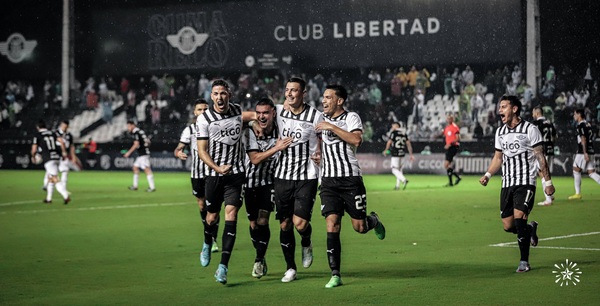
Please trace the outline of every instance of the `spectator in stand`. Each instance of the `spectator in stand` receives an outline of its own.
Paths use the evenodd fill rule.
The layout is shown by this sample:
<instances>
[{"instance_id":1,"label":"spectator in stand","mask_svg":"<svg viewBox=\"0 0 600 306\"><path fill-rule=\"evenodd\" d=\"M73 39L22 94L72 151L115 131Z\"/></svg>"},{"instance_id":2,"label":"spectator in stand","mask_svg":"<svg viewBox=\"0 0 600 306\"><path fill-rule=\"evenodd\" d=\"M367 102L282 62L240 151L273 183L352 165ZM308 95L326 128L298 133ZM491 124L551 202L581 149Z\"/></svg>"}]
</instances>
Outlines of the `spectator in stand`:
<instances>
[{"instance_id":1,"label":"spectator in stand","mask_svg":"<svg viewBox=\"0 0 600 306\"><path fill-rule=\"evenodd\" d=\"M462 77L465 86L474 84L474 73L469 65L467 65L465 69L462 73Z\"/></svg>"},{"instance_id":2,"label":"spectator in stand","mask_svg":"<svg viewBox=\"0 0 600 306\"><path fill-rule=\"evenodd\" d=\"M444 85L444 94L449 97L451 97L454 95L453 88L452 83L453 85L453 79L451 74L447 72L447 71L444 67L442 74Z\"/></svg>"},{"instance_id":3,"label":"spectator in stand","mask_svg":"<svg viewBox=\"0 0 600 306\"><path fill-rule=\"evenodd\" d=\"M103 95L101 95L102 115L102 120L109 124L112 124L113 113L112 106L112 101L107 94Z\"/></svg>"},{"instance_id":4,"label":"spectator in stand","mask_svg":"<svg viewBox=\"0 0 600 306\"><path fill-rule=\"evenodd\" d=\"M409 94L408 89L409 79L408 75L405 71L403 67L400 67L396 77L399 78L403 94L403 95L407 96Z\"/></svg>"},{"instance_id":5,"label":"spectator in stand","mask_svg":"<svg viewBox=\"0 0 600 306\"><path fill-rule=\"evenodd\" d=\"M374 83L370 85L369 96L368 95L369 103L372 105L376 106L381 104L382 99L382 95L381 91L378 87L376 83Z\"/></svg>"},{"instance_id":6,"label":"spectator in stand","mask_svg":"<svg viewBox=\"0 0 600 306\"><path fill-rule=\"evenodd\" d=\"M574 91L573 95L576 99L575 103L577 108L585 108L587 103L587 99L589 98L590 94L588 90L584 87Z\"/></svg>"},{"instance_id":7,"label":"spectator in stand","mask_svg":"<svg viewBox=\"0 0 600 306\"><path fill-rule=\"evenodd\" d=\"M472 108L471 114L471 118L473 122L478 122L479 115L483 109L484 104L484 100L481 95L481 94L478 93L472 97L470 103L471 101L471 110Z\"/></svg>"},{"instance_id":8,"label":"spectator in stand","mask_svg":"<svg viewBox=\"0 0 600 306\"><path fill-rule=\"evenodd\" d=\"M585 89L588 89L586 90L591 91L593 87L594 82L593 75L594 71L592 71L592 64L593 63L589 62L588 63L585 74L583 79L584 81Z\"/></svg>"},{"instance_id":9,"label":"spectator in stand","mask_svg":"<svg viewBox=\"0 0 600 306\"><path fill-rule=\"evenodd\" d=\"M548 81L547 80L540 91L540 95L544 101L551 101L554 95L555 85L554 87L554 82Z\"/></svg>"},{"instance_id":10,"label":"spectator in stand","mask_svg":"<svg viewBox=\"0 0 600 306\"><path fill-rule=\"evenodd\" d=\"M410 95L413 95L415 91L417 80L419 73L414 65L413 65L407 75L408 79L408 83L409 91Z\"/></svg>"},{"instance_id":11,"label":"spectator in stand","mask_svg":"<svg viewBox=\"0 0 600 306\"><path fill-rule=\"evenodd\" d=\"M556 104L555 110L564 109L565 105L566 105L567 99L565 92L561 92L555 100L555 104Z\"/></svg>"},{"instance_id":12,"label":"spectator in stand","mask_svg":"<svg viewBox=\"0 0 600 306\"><path fill-rule=\"evenodd\" d=\"M368 76L369 79L371 83L380 83L381 81L381 77L379 73L375 70L371 70Z\"/></svg>"},{"instance_id":13,"label":"spectator in stand","mask_svg":"<svg viewBox=\"0 0 600 306\"><path fill-rule=\"evenodd\" d=\"M120 89L120 94L122 98L122 101L128 101L128 97L127 97L130 90L130 84L128 79L124 77L121 78Z\"/></svg>"},{"instance_id":14,"label":"spectator in stand","mask_svg":"<svg viewBox=\"0 0 600 306\"><path fill-rule=\"evenodd\" d=\"M556 79L556 74L554 68L551 64L546 72L546 82L549 82L554 83Z\"/></svg>"},{"instance_id":15,"label":"spectator in stand","mask_svg":"<svg viewBox=\"0 0 600 306\"><path fill-rule=\"evenodd\" d=\"M513 85L518 86L521 84L522 80L522 73L520 68L517 64L514 68L512 73L511 74L511 81Z\"/></svg>"},{"instance_id":16,"label":"spectator in stand","mask_svg":"<svg viewBox=\"0 0 600 306\"><path fill-rule=\"evenodd\" d=\"M462 75L458 67L455 67L453 74L452 73L453 82L452 86L453 90L453 95L456 95L460 93L461 93L461 89L463 88L463 82ZM453 96L451 97L454 98Z\"/></svg>"},{"instance_id":17,"label":"spectator in stand","mask_svg":"<svg viewBox=\"0 0 600 306\"><path fill-rule=\"evenodd\" d=\"M86 150L88 151L87 158L88 164L92 167L94 167L96 160L97 143L90 137L88 141L88 142L83 145ZM92 161L91 163L89 162Z\"/></svg>"}]
</instances>

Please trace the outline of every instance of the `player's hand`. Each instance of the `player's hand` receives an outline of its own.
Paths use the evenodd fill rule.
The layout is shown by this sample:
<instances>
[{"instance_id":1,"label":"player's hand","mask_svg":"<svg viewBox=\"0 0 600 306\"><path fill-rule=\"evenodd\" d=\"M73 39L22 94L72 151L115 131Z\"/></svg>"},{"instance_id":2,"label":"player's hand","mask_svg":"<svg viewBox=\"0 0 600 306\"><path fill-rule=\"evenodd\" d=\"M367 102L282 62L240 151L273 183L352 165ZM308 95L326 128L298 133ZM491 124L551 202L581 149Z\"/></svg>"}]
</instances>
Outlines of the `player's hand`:
<instances>
[{"instance_id":1,"label":"player's hand","mask_svg":"<svg viewBox=\"0 0 600 306\"><path fill-rule=\"evenodd\" d=\"M444 147L445 150L448 150L450 146L449 144L446 144Z\"/></svg>"},{"instance_id":2,"label":"player's hand","mask_svg":"<svg viewBox=\"0 0 600 306\"><path fill-rule=\"evenodd\" d=\"M222 166L217 166L219 167L215 170L219 173L225 175L230 173L231 171L232 166L230 165L220 165Z\"/></svg>"},{"instance_id":3,"label":"player's hand","mask_svg":"<svg viewBox=\"0 0 600 306\"><path fill-rule=\"evenodd\" d=\"M320 165L321 157L321 153L322 152L318 151L311 155L311 159L317 166Z\"/></svg>"},{"instance_id":4,"label":"player's hand","mask_svg":"<svg viewBox=\"0 0 600 306\"><path fill-rule=\"evenodd\" d=\"M584 158L586 162L590 162L588 161L590 160L589 157L588 153L584 153Z\"/></svg>"},{"instance_id":5,"label":"player's hand","mask_svg":"<svg viewBox=\"0 0 600 306\"><path fill-rule=\"evenodd\" d=\"M263 136L263 130L260 126L260 125L256 120L251 126L255 134L256 135L260 137L261 136Z\"/></svg>"},{"instance_id":6,"label":"player's hand","mask_svg":"<svg viewBox=\"0 0 600 306\"><path fill-rule=\"evenodd\" d=\"M287 149L292 142L294 140L290 137L285 137L287 138L279 138L276 143L274 147L278 150L276 151L281 151Z\"/></svg>"},{"instance_id":7,"label":"player's hand","mask_svg":"<svg viewBox=\"0 0 600 306\"><path fill-rule=\"evenodd\" d=\"M316 130L319 131L328 130L332 130L334 126L334 125L331 124L327 122L323 121L319 123L318 123L316 127Z\"/></svg>"},{"instance_id":8,"label":"player's hand","mask_svg":"<svg viewBox=\"0 0 600 306\"><path fill-rule=\"evenodd\" d=\"M188 156L183 151L179 151L177 155L178 158L182 160L186 160Z\"/></svg>"},{"instance_id":9,"label":"player's hand","mask_svg":"<svg viewBox=\"0 0 600 306\"><path fill-rule=\"evenodd\" d=\"M410 161L414 161L415 160L414 155L410 155L410 159L409 157Z\"/></svg>"},{"instance_id":10,"label":"player's hand","mask_svg":"<svg viewBox=\"0 0 600 306\"><path fill-rule=\"evenodd\" d=\"M122 155L126 158L129 158L130 154L128 152Z\"/></svg>"},{"instance_id":11,"label":"player's hand","mask_svg":"<svg viewBox=\"0 0 600 306\"><path fill-rule=\"evenodd\" d=\"M544 190L545 192L548 196L552 196L555 192L555 187L552 185L548 185L550 186L546 186Z\"/></svg>"},{"instance_id":12,"label":"player's hand","mask_svg":"<svg viewBox=\"0 0 600 306\"><path fill-rule=\"evenodd\" d=\"M489 178L488 177L484 175L484 176L481 177L479 181L482 186L487 186L488 182L489 182Z\"/></svg>"},{"instance_id":13,"label":"player's hand","mask_svg":"<svg viewBox=\"0 0 600 306\"><path fill-rule=\"evenodd\" d=\"M387 156L389 150L383 150L382 153L383 156Z\"/></svg>"}]
</instances>

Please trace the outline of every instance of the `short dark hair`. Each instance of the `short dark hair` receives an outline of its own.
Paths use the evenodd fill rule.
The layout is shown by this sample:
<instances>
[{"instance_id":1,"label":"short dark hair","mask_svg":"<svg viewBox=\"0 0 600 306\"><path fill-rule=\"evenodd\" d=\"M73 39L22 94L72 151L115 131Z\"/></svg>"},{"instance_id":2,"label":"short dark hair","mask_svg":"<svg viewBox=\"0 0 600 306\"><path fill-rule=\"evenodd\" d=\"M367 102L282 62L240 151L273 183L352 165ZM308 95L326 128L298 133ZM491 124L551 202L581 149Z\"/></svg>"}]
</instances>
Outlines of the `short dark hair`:
<instances>
[{"instance_id":1,"label":"short dark hair","mask_svg":"<svg viewBox=\"0 0 600 306\"><path fill-rule=\"evenodd\" d=\"M348 94L346 89L342 85L336 84L326 85L326 89L330 89L335 91L336 96L340 97L341 98L345 100L343 101L347 101Z\"/></svg>"},{"instance_id":2,"label":"short dark hair","mask_svg":"<svg viewBox=\"0 0 600 306\"><path fill-rule=\"evenodd\" d=\"M208 106L208 102L204 99L203 99L199 98L201 99L196 99L193 104L194 107L199 104L207 104Z\"/></svg>"},{"instance_id":3,"label":"short dark hair","mask_svg":"<svg viewBox=\"0 0 600 306\"><path fill-rule=\"evenodd\" d=\"M516 115L519 116L522 108L522 104L520 100L517 96L511 95L503 95L500 99L499 101L509 101L509 104L512 106L517 106L517 108Z\"/></svg>"},{"instance_id":4,"label":"short dark hair","mask_svg":"<svg viewBox=\"0 0 600 306\"><path fill-rule=\"evenodd\" d=\"M61 123L63 123L67 125L69 125L69 120L65 120L67 119L61 121Z\"/></svg>"},{"instance_id":5,"label":"short dark hair","mask_svg":"<svg viewBox=\"0 0 600 306\"><path fill-rule=\"evenodd\" d=\"M271 108L275 108L275 106L272 100L268 98L261 98L256 104L256 106L263 105L267 105L273 107Z\"/></svg>"},{"instance_id":6,"label":"short dark hair","mask_svg":"<svg viewBox=\"0 0 600 306\"><path fill-rule=\"evenodd\" d=\"M532 111L536 111L536 110L543 114L542 109L540 106L535 106L532 110Z\"/></svg>"},{"instance_id":7,"label":"short dark hair","mask_svg":"<svg viewBox=\"0 0 600 306\"><path fill-rule=\"evenodd\" d=\"M583 118L585 119L585 110L580 108L578 110L577 108L574 112L578 114Z\"/></svg>"},{"instance_id":8,"label":"short dark hair","mask_svg":"<svg viewBox=\"0 0 600 306\"><path fill-rule=\"evenodd\" d=\"M302 91L304 91L306 87L306 83L302 78L296 77L292 77L288 79L287 83L296 83L300 84L300 87Z\"/></svg>"},{"instance_id":9,"label":"short dark hair","mask_svg":"<svg viewBox=\"0 0 600 306\"><path fill-rule=\"evenodd\" d=\"M230 91L229 83L226 81L222 79L218 79L214 81L213 82L211 88L213 88L217 86L223 86L228 91Z\"/></svg>"},{"instance_id":10,"label":"short dark hair","mask_svg":"<svg viewBox=\"0 0 600 306\"><path fill-rule=\"evenodd\" d=\"M128 124L136 125L136 122L132 120L128 120L127 123Z\"/></svg>"},{"instance_id":11,"label":"short dark hair","mask_svg":"<svg viewBox=\"0 0 600 306\"><path fill-rule=\"evenodd\" d=\"M40 119L40 121L39 119L36 125L36 127L41 129L42 128L46 128L46 124L44 120Z\"/></svg>"}]
</instances>

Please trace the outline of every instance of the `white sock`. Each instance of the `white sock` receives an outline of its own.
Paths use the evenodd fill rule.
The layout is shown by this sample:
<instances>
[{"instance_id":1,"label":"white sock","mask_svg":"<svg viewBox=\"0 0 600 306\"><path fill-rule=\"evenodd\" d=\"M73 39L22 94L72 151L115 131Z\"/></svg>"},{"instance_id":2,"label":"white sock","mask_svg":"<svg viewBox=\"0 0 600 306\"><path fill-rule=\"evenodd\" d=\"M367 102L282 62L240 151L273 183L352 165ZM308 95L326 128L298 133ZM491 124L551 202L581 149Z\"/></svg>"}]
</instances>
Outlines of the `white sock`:
<instances>
[{"instance_id":1,"label":"white sock","mask_svg":"<svg viewBox=\"0 0 600 306\"><path fill-rule=\"evenodd\" d=\"M61 182L56 183L56 188L58 192L62 195L64 199L67 199L69 196L68 192L66 188L66 186L64 182L60 181Z\"/></svg>"},{"instance_id":2,"label":"white sock","mask_svg":"<svg viewBox=\"0 0 600 306\"><path fill-rule=\"evenodd\" d=\"M403 174L402 170L396 168L392 168L392 172L400 182L404 183L406 179Z\"/></svg>"},{"instance_id":3,"label":"white sock","mask_svg":"<svg viewBox=\"0 0 600 306\"><path fill-rule=\"evenodd\" d=\"M600 184L600 175L597 173L595 172L591 172L593 173L589 174L590 178L591 178L599 184Z\"/></svg>"},{"instance_id":4,"label":"white sock","mask_svg":"<svg viewBox=\"0 0 600 306\"><path fill-rule=\"evenodd\" d=\"M68 171L63 171L65 172L61 172L61 182L63 182L65 186L66 187L68 179Z\"/></svg>"},{"instance_id":5,"label":"white sock","mask_svg":"<svg viewBox=\"0 0 600 306\"><path fill-rule=\"evenodd\" d=\"M582 177L581 172L573 171L574 181L575 192L576 194L580 194L581 190L581 183Z\"/></svg>"},{"instance_id":6,"label":"white sock","mask_svg":"<svg viewBox=\"0 0 600 306\"><path fill-rule=\"evenodd\" d=\"M47 187L48 183L48 174L46 173L43 180L43 186L46 187Z\"/></svg>"},{"instance_id":7,"label":"white sock","mask_svg":"<svg viewBox=\"0 0 600 306\"><path fill-rule=\"evenodd\" d=\"M54 185L56 184L48 182L50 183L47 184L47 195L46 200L51 202L53 193L54 189Z\"/></svg>"},{"instance_id":8,"label":"white sock","mask_svg":"<svg viewBox=\"0 0 600 306\"><path fill-rule=\"evenodd\" d=\"M147 178L150 190L151 189L155 189L155 185L152 173L151 175L147 175Z\"/></svg>"},{"instance_id":9,"label":"white sock","mask_svg":"<svg viewBox=\"0 0 600 306\"><path fill-rule=\"evenodd\" d=\"M139 174L134 174L133 177L133 187L136 188L138 187L139 179Z\"/></svg>"}]
</instances>

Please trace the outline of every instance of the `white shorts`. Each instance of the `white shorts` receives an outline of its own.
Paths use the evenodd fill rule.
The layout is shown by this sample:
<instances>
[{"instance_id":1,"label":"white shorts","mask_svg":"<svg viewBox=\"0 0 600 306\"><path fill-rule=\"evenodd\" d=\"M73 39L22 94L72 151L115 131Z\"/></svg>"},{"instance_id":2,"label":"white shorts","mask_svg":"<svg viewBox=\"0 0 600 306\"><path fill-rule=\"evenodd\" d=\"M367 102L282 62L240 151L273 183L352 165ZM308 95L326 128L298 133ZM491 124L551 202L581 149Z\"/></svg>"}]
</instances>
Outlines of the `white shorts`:
<instances>
[{"instance_id":1,"label":"white shorts","mask_svg":"<svg viewBox=\"0 0 600 306\"><path fill-rule=\"evenodd\" d=\"M61 159L60 161L58 170L61 172L66 172L70 170L78 171L80 170L79 168L72 160L65 158L66 159Z\"/></svg>"},{"instance_id":2,"label":"white shorts","mask_svg":"<svg viewBox=\"0 0 600 306\"><path fill-rule=\"evenodd\" d=\"M593 155L589 155L590 160L586 162L584 156L584 154L576 154L574 160L573 164L573 168L579 168L587 171L594 170L595 170L595 156Z\"/></svg>"},{"instance_id":3,"label":"white shorts","mask_svg":"<svg viewBox=\"0 0 600 306\"><path fill-rule=\"evenodd\" d=\"M391 165L390 163L391 168L393 168L402 169L403 165L403 161L404 157L398 157L394 156L392 157L391 158Z\"/></svg>"},{"instance_id":4,"label":"white shorts","mask_svg":"<svg viewBox=\"0 0 600 306\"><path fill-rule=\"evenodd\" d=\"M47 161L44 165L44 167L46 171L46 176L50 177L51 176L58 176L59 160L49 160L51 161Z\"/></svg>"},{"instance_id":5,"label":"white shorts","mask_svg":"<svg viewBox=\"0 0 600 306\"><path fill-rule=\"evenodd\" d=\"M150 156L148 155L141 155L143 156L138 156L135 160L133 166L136 167L137 167L143 170L146 168L150 168Z\"/></svg>"}]
</instances>

